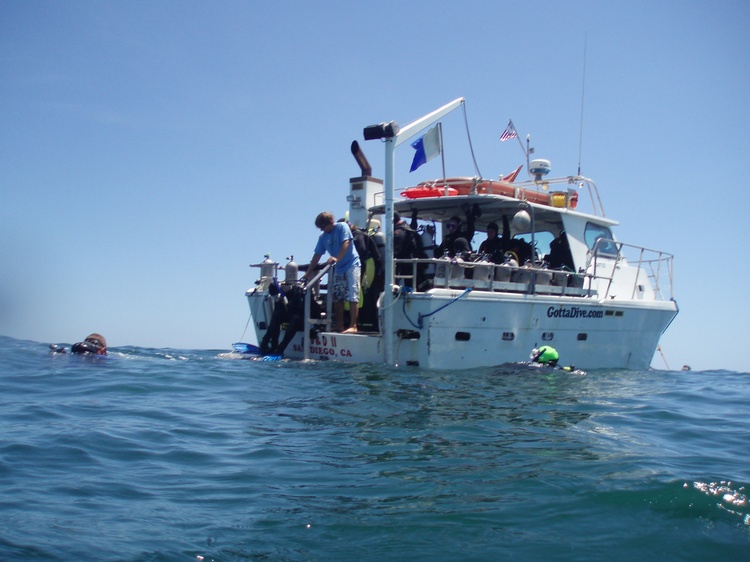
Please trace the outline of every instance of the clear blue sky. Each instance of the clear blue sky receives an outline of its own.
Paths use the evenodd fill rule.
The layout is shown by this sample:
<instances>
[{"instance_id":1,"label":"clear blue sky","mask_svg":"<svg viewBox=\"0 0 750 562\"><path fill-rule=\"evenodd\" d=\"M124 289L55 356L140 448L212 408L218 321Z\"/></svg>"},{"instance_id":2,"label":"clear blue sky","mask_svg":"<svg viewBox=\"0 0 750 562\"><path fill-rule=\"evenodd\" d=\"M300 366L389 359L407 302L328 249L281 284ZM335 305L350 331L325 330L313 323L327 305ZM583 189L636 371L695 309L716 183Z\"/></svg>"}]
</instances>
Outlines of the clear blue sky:
<instances>
[{"instance_id":1,"label":"clear blue sky","mask_svg":"<svg viewBox=\"0 0 750 562\"><path fill-rule=\"evenodd\" d=\"M675 253L675 290L681 312L661 342L671 368L748 370L743 356L750 315L747 212L750 192L742 179L750 156L750 51L746 38L750 23L750 4L745 1L526 2L490 1L265 2L127 1L0 1L0 334L46 342L74 342L92 331L102 332L113 346L226 349L241 336L249 315L244 292L258 276L249 266L268 252L281 263L292 253L299 262L309 259L317 237L313 216L322 210L344 213L349 177L359 174L348 147L366 125L390 119L404 124L462 95L465 99L477 162L485 178L509 172L524 160L516 141L500 143L498 137L511 117L522 135L531 134L537 156L552 160L553 174L570 175L577 170L584 40L587 46L582 172L597 182L608 216L620 221L618 239ZM451 133L462 125L452 117L445 121L448 175L474 175L470 159ZM411 149L405 145L397 155L399 187L441 174L436 160L408 176ZM372 141L363 145L376 175L383 176L383 147Z\"/></svg>"}]
</instances>

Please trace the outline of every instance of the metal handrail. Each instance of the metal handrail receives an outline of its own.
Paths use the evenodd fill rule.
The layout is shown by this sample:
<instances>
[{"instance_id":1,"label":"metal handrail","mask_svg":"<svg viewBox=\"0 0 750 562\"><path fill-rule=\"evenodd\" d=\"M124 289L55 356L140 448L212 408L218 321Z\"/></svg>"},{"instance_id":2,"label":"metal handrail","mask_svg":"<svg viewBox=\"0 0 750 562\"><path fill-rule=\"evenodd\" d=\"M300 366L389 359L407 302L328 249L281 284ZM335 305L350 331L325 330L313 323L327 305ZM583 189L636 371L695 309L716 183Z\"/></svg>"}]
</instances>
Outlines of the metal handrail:
<instances>
[{"instance_id":1,"label":"metal handrail","mask_svg":"<svg viewBox=\"0 0 750 562\"><path fill-rule=\"evenodd\" d=\"M584 276L588 279L587 295L592 296L598 293L594 288L594 280L606 281L606 287L601 298L605 298L609 295L618 267L614 267L609 275L596 275L598 259L621 261L625 260L636 269L630 298L634 300L642 270L650 281L656 300L673 300L673 275L674 255L665 252L603 238L598 240L589 254L586 269L589 273ZM406 274L398 275L397 279L411 280L411 285L415 287L419 264L431 264L436 266L455 264L455 260L448 261L442 258L395 259L395 264L412 264L411 275ZM583 273L567 272L534 267L513 267L511 271L529 270L530 278L522 283L527 285L526 293L536 294L542 285L537 284L536 277L540 271L550 272L556 275L561 273L565 274L567 280L572 276L581 276ZM509 266L487 262L461 262L461 268L470 269L483 266L493 268L486 290L491 291L496 290L496 285L502 290L503 284L493 278L496 268ZM633 249L638 253L638 259L627 260L624 250ZM669 286L669 295L665 297L664 292L665 276ZM448 274L445 279L445 287L449 287L453 284ZM483 287L474 287L479 291ZM604 251L609 247L611 251ZM563 295L567 291L563 288Z\"/></svg>"},{"instance_id":2,"label":"metal handrail","mask_svg":"<svg viewBox=\"0 0 750 562\"><path fill-rule=\"evenodd\" d=\"M657 300L667 300L662 293L662 285L663 275L668 276L669 286L669 299L674 299L673 284L673 272L674 254L604 238L599 238L588 255L586 268L587 272L593 266L592 273L588 274L590 286L594 279L607 280L607 288L602 298L608 297L618 266L613 267L610 275L596 275L598 259L614 260L618 262L624 260L633 265L637 263L634 281L631 293L631 299L635 298L641 271L645 273L650 282ZM638 254L638 259L630 262L623 252L623 248L634 249ZM613 245L617 248L615 253L603 251L604 248ZM667 269L665 273L661 273L663 269Z\"/></svg>"},{"instance_id":3,"label":"metal handrail","mask_svg":"<svg viewBox=\"0 0 750 562\"><path fill-rule=\"evenodd\" d=\"M310 359L310 330L313 319L311 317L311 304L314 292L311 288L315 287L323 276L333 269L333 264L326 264L314 277L307 282L304 288L305 298L304 326L303 339L304 360ZM327 290L327 305L326 318L324 322L326 331L330 331L331 325L331 312L332 306L331 301L332 293ZM318 320L315 324L321 324Z\"/></svg>"},{"instance_id":4,"label":"metal handrail","mask_svg":"<svg viewBox=\"0 0 750 562\"><path fill-rule=\"evenodd\" d=\"M482 261L473 262L469 261L462 261L459 266L465 270L488 267L492 270L486 287L474 285L474 289L478 291L486 290L490 292L508 290L512 292L518 292L517 288L509 288L508 283L512 283L516 285L526 285L525 293L536 294L541 288L551 286L546 284L538 284L536 280L539 272L544 272L548 274L565 276L565 285L555 285L561 287L561 295L584 296L581 292L576 292L576 288L568 286L568 282L571 277L583 278L583 275L570 271L552 270L539 267L517 266L511 266ZM412 264L411 275L407 274L396 275L396 279L412 280L412 286L417 285L414 281L417 277L419 264L430 264L435 265L436 273L439 266L446 266L450 267L459 264L454 258L447 260L443 258L404 258L393 260L397 264ZM498 268L508 268L513 272L529 272L529 279L522 281L500 281L495 279L495 273ZM477 279L458 279L454 280L447 274L444 284L434 286L438 288L459 288L473 283ZM589 296L593 293L589 288L585 296ZM417 293L420 288L414 287Z\"/></svg>"}]
</instances>

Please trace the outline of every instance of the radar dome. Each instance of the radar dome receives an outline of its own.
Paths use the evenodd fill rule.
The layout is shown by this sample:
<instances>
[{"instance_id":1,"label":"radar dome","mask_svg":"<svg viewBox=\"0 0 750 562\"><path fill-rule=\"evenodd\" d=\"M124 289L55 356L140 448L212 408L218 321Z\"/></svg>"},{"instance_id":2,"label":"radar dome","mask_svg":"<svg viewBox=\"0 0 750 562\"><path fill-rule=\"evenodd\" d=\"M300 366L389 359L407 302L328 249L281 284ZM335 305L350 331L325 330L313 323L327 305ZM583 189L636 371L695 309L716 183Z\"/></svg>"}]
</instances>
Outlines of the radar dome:
<instances>
[{"instance_id":1,"label":"radar dome","mask_svg":"<svg viewBox=\"0 0 750 562\"><path fill-rule=\"evenodd\" d=\"M529 173L534 175L536 181L539 181L550 172L551 168L551 164L549 160L543 159L536 159L529 162Z\"/></svg>"}]
</instances>

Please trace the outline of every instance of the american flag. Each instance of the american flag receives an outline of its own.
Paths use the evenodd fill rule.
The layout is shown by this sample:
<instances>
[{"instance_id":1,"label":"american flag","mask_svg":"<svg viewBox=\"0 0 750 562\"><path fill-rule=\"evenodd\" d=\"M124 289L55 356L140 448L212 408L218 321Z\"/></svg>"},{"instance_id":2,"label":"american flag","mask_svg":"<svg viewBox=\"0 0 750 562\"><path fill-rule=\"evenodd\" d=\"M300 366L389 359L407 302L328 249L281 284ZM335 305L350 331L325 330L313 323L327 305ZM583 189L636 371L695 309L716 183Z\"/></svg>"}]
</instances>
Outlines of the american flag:
<instances>
[{"instance_id":1,"label":"american flag","mask_svg":"<svg viewBox=\"0 0 750 562\"><path fill-rule=\"evenodd\" d=\"M517 133L513 124L509 119L509 124L501 135L500 138L501 141L505 141L513 138L517 138Z\"/></svg>"}]
</instances>

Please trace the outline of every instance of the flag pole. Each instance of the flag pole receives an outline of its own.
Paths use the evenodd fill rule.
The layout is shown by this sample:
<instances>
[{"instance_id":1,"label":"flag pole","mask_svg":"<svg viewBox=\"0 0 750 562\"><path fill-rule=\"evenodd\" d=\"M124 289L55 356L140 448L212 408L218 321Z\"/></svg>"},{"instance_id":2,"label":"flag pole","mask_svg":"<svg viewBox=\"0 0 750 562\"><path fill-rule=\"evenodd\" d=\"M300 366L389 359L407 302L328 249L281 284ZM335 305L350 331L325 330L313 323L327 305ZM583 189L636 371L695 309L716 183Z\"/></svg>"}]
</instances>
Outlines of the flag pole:
<instances>
[{"instance_id":1,"label":"flag pole","mask_svg":"<svg viewBox=\"0 0 750 562\"><path fill-rule=\"evenodd\" d=\"M465 102L464 98L458 98L434 111L410 123L396 132L393 136L384 138L385 150L385 174L384 172L386 253L385 264L385 290L383 294L383 339L384 357L386 365L395 365L394 340L394 313L393 309L394 295L392 290L394 281L393 246L393 208L395 177L395 149L401 144L425 128L440 120L443 116L449 113Z\"/></svg>"},{"instance_id":2,"label":"flag pole","mask_svg":"<svg viewBox=\"0 0 750 562\"><path fill-rule=\"evenodd\" d=\"M526 140L527 144L526 150L524 151L526 156L527 173L531 179L529 161L529 153L531 152L530 143L530 134L527 134ZM520 138L519 141L520 143Z\"/></svg>"},{"instance_id":3,"label":"flag pole","mask_svg":"<svg viewBox=\"0 0 750 562\"><path fill-rule=\"evenodd\" d=\"M508 140L514 136L518 141L526 160L527 172L529 167L529 155L532 151L529 145L530 141L530 135L527 135L527 145L525 148L512 121L510 118L508 124L500 139L501 141Z\"/></svg>"},{"instance_id":4,"label":"flag pole","mask_svg":"<svg viewBox=\"0 0 750 562\"><path fill-rule=\"evenodd\" d=\"M522 142L519 137L516 129L511 119L509 119L509 123L513 130L516 134L516 137L522 150L523 151L528 163L528 152L524 147ZM527 138L527 144L528 142L528 136Z\"/></svg>"}]
</instances>

